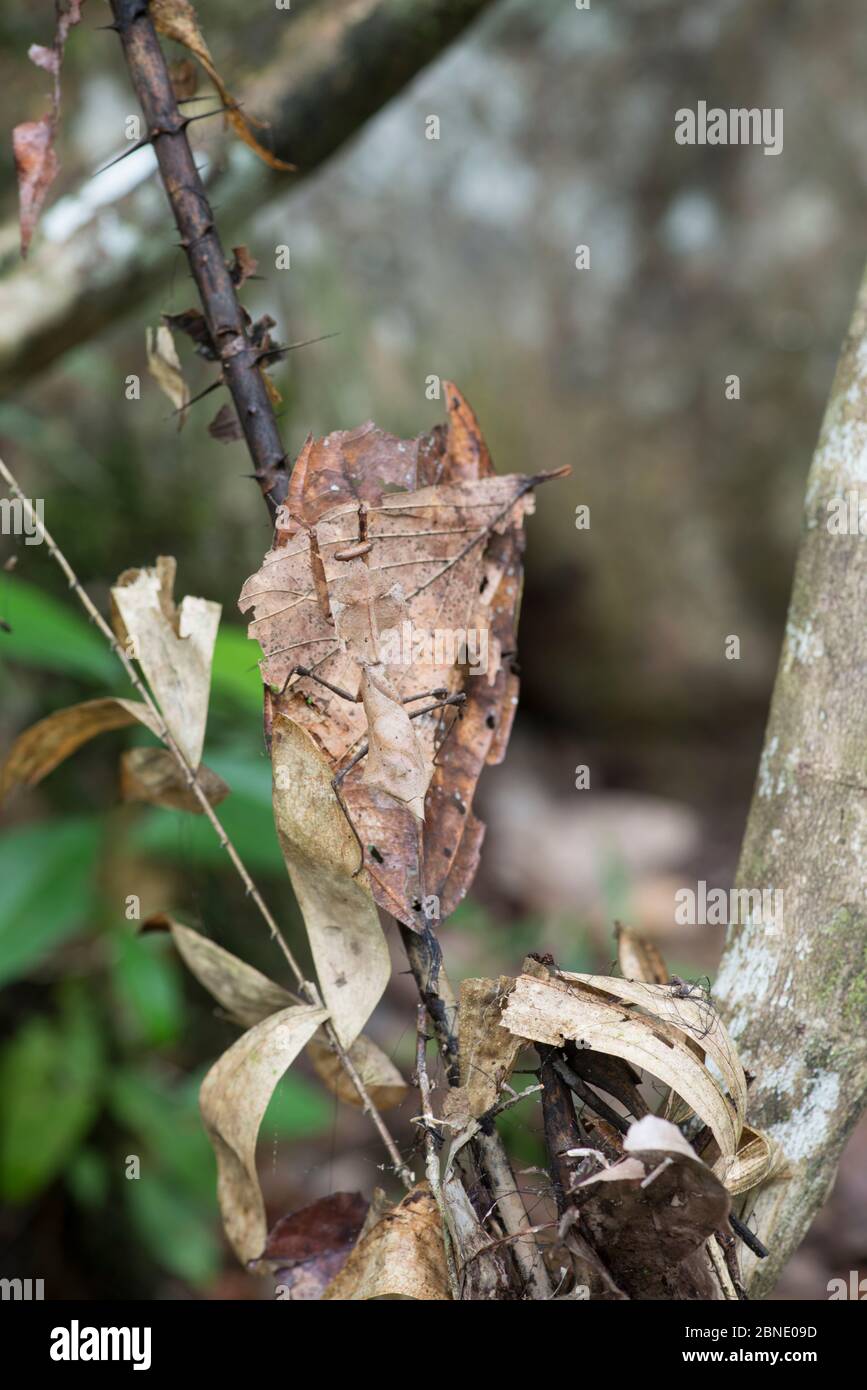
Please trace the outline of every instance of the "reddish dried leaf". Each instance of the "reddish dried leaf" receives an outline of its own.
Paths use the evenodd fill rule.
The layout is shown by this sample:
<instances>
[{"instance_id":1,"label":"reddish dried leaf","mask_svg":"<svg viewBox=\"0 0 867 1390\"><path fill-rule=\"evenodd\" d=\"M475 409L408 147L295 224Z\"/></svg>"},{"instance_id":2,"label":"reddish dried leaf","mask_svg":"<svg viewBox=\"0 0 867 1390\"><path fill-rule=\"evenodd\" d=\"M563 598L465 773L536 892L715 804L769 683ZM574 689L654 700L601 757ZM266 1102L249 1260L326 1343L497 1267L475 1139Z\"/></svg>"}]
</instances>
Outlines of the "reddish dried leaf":
<instances>
[{"instance_id":1,"label":"reddish dried leaf","mask_svg":"<svg viewBox=\"0 0 867 1390\"><path fill-rule=\"evenodd\" d=\"M359 1193L337 1192L279 1220L269 1234L262 1258L274 1269L279 1295L293 1301L317 1301L324 1290L342 1269L358 1238L370 1205Z\"/></svg>"},{"instance_id":2,"label":"reddish dried leaf","mask_svg":"<svg viewBox=\"0 0 867 1390\"><path fill-rule=\"evenodd\" d=\"M230 443L243 439L243 434L234 407L227 402L220 409L215 417L208 426L208 433L214 438L223 443Z\"/></svg>"},{"instance_id":3,"label":"reddish dried leaf","mask_svg":"<svg viewBox=\"0 0 867 1390\"><path fill-rule=\"evenodd\" d=\"M248 278L254 276L258 267L258 262L251 254L245 244L233 248L233 258L229 268L231 277L236 287L240 288Z\"/></svg>"},{"instance_id":4,"label":"reddish dried leaf","mask_svg":"<svg viewBox=\"0 0 867 1390\"><path fill-rule=\"evenodd\" d=\"M55 130L55 120L51 115L38 120L18 124L13 131L13 148L19 192L21 248L22 256L26 256L45 197L59 170L59 165L53 145Z\"/></svg>"},{"instance_id":5,"label":"reddish dried leaf","mask_svg":"<svg viewBox=\"0 0 867 1390\"><path fill-rule=\"evenodd\" d=\"M13 129L12 136L19 195L21 247L22 256L26 256L40 212L49 189L60 168L54 145L60 111L60 73L65 45L71 28L80 22L82 0L54 0L57 17L54 43L51 48L35 44L29 47L28 56L35 65L50 73L54 79L49 113L39 120L21 123Z\"/></svg>"}]
</instances>

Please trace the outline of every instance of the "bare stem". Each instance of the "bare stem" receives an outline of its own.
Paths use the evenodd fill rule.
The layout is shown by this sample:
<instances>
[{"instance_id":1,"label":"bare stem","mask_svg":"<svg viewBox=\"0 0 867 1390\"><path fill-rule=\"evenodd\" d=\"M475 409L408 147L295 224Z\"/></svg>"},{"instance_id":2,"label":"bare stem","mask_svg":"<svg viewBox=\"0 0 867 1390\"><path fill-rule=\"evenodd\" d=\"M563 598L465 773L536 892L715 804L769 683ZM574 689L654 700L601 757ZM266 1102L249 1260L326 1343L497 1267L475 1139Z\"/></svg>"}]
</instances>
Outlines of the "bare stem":
<instances>
[{"instance_id":1,"label":"bare stem","mask_svg":"<svg viewBox=\"0 0 867 1390\"><path fill-rule=\"evenodd\" d=\"M422 1114L420 1122L423 1128L423 1141L425 1156L425 1170L431 1190L440 1212L447 1270L452 1297L456 1301L460 1300L461 1295L453 1248L449 1231L448 1218L443 1197L437 1135L431 1101L431 1088L426 1059L426 1045L428 1040L426 1031L427 1013L424 1003L419 1003L417 1011L417 1038L416 1069Z\"/></svg>"}]
</instances>

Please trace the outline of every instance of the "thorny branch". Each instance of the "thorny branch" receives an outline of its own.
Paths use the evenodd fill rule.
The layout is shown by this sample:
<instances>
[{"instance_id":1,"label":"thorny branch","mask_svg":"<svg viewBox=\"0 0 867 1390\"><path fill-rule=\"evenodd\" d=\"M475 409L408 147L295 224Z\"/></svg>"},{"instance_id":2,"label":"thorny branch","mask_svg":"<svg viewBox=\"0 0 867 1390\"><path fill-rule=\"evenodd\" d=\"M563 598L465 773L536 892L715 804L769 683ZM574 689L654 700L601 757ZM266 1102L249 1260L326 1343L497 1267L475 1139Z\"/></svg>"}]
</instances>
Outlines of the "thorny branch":
<instances>
[{"instance_id":1,"label":"thorny branch","mask_svg":"<svg viewBox=\"0 0 867 1390\"><path fill-rule=\"evenodd\" d=\"M201 787L196 774L165 722L161 712L111 629L83 588L65 556L32 507L4 462L0 458L0 475L22 506L29 525L46 545L49 555L56 561L85 610L121 663L128 678L155 720L159 735L179 765L190 788L244 884L246 895L251 898L282 952L295 978L300 992L310 1004L322 1006L316 985L305 980L299 966L274 917L252 880L235 847ZM354 1064L339 1042L331 1024L327 1020L324 1026L327 1035L384 1144L398 1176L408 1190L412 1188L413 1178Z\"/></svg>"},{"instance_id":2,"label":"thorny branch","mask_svg":"<svg viewBox=\"0 0 867 1390\"><path fill-rule=\"evenodd\" d=\"M200 176L186 135L190 120L178 108L165 59L145 0L111 0L112 10L133 85L147 124L147 141L153 145L166 192L201 301L207 325L254 465L256 478L273 513L285 497L288 480L285 454L267 388L259 364L260 352L250 337L247 317L239 301L216 227L203 181Z\"/></svg>"}]
</instances>

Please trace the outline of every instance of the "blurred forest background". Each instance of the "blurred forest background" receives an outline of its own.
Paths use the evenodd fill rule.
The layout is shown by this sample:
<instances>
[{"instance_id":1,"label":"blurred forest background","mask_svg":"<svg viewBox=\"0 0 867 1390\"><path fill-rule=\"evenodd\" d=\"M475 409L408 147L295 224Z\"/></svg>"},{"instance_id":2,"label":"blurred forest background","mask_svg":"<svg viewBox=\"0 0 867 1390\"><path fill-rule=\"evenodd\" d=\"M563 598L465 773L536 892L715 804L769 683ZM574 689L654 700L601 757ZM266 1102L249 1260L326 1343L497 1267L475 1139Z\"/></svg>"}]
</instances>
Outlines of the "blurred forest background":
<instances>
[{"instance_id":1,"label":"blurred forest background","mask_svg":"<svg viewBox=\"0 0 867 1390\"><path fill-rule=\"evenodd\" d=\"M489 830L474 894L441 932L451 975L515 973L526 950L551 950L565 969L608 969L613 956L612 922L620 917L659 942L672 972L711 979L722 943L718 929L674 924L674 891L699 880L727 889L733 877L784 620L806 471L864 259L867 194L867 29L857 0L625 0L579 12L569 0L503 0L309 179L271 174L212 120L193 127L226 247L245 242L261 267L242 295L252 313L271 312L281 341L338 335L293 353L271 373L283 396L281 430L292 458L307 435L374 421L408 437L445 417L424 392L430 374L455 379L476 410L500 472L572 466L571 479L541 492L530 531L521 633L522 703L506 764L483 777L480 808ZM194 817L119 803L116 762L135 735L110 734L86 747L41 785L4 806L0 856L0 1275L45 1278L47 1297L269 1297L268 1286L237 1269L219 1234L212 1155L197 1115L197 1083L236 1032L177 961L168 938L136 936L123 900L137 893L145 914L166 908L281 980L281 964L207 826ZM12 157L0 164L0 445L28 495L45 499L45 519L102 611L118 572L168 553L178 558L178 590L223 602L205 759L233 788L220 814L303 959L306 950L272 824L255 647L246 641L235 598L269 544L269 525L242 445L214 442L205 429L223 397L200 403L180 434L145 366L145 326L196 301L148 150L91 183L89 175L124 149L124 118L137 110L105 6L91 0L66 49L59 177L26 267L19 262ZM0 564L16 552L16 571L0 574L0 745L55 708L126 688L122 672L81 614L44 549L3 537ZM262 1129L262 1180L272 1218L336 1189L370 1191L381 1179L379 1149L363 1117L333 1100L303 1063L283 1080ZM256 114L274 114L294 32L317 6L201 0L198 13L220 71ZM833 1197L778 1287L779 1297L825 1298L827 1280L867 1261L867 1131L853 1137ZM784 108L785 152L675 145L673 112L698 102ZM0 14L4 130L45 110L48 80L25 57L30 42L50 43L54 9L47 1ZM369 1030L409 1076L414 1048L413 995L396 948L396 976ZM509 1111L508 1145L525 1168L542 1156L531 1105ZM178 345L194 393L214 375L182 338ZM393 1123L409 1151L413 1093ZM142 1180L124 1179L128 1154L142 1156ZM128 374L142 377L141 401L124 399ZM724 660L727 635L741 637L741 660ZM575 269L576 244L591 246L591 269ZM577 765L590 766L591 790L574 789ZM590 506L591 529L574 528L575 506ZM290 246L291 269L274 269L276 246ZM427 115L440 116L440 140L424 139ZM729 373L741 377L741 400L724 396Z\"/></svg>"}]
</instances>

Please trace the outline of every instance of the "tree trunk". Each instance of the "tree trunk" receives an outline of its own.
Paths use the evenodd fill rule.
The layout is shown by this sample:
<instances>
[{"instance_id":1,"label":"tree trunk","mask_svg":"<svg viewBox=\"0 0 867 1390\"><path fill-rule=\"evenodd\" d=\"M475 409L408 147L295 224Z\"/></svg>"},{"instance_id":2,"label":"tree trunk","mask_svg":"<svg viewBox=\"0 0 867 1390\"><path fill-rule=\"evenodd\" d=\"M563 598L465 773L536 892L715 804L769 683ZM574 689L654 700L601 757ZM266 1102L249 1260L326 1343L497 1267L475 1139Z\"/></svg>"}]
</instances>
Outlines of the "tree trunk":
<instances>
[{"instance_id":1,"label":"tree trunk","mask_svg":"<svg viewBox=\"0 0 867 1390\"><path fill-rule=\"evenodd\" d=\"M746 1254L745 1271L753 1296L768 1293L829 1193L842 1147L867 1102L867 698L867 538L858 534L857 489L867 504L867 280L865 276L837 371L807 485L804 524L780 663L737 878L738 889L771 889L782 894L782 910L771 927L755 919L731 926L715 992L746 1067L754 1074L747 1119L780 1140L788 1159L791 1178L765 1185L754 1202L754 1227L771 1252L764 1262ZM833 533L829 503L846 497L853 535Z\"/></svg>"}]
</instances>

